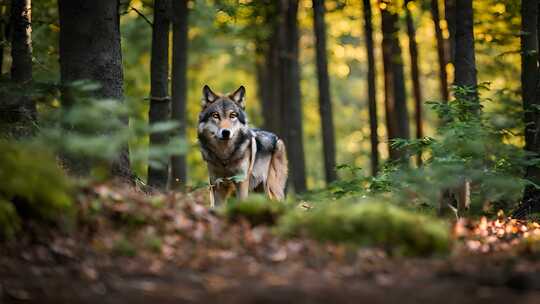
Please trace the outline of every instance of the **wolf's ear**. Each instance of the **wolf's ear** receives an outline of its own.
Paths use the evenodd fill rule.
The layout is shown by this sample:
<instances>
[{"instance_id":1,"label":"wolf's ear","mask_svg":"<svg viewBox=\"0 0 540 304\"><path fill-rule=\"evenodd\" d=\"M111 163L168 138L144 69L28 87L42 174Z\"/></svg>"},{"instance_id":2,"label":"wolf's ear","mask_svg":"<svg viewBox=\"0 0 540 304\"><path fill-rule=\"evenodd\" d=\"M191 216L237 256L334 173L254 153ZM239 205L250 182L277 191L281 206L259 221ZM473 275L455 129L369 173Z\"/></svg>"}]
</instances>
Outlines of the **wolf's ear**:
<instances>
[{"instance_id":1,"label":"wolf's ear","mask_svg":"<svg viewBox=\"0 0 540 304\"><path fill-rule=\"evenodd\" d=\"M245 108L245 88L244 86L240 86L235 92L229 95L230 98L241 107L244 108Z\"/></svg>"},{"instance_id":2,"label":"wolf's ear","mask_svg":"<svg viewBox=\"0 0 540 304\"><path fill-rule=\"evenodd\" d=\"M219 97L217 94L212 91L208 85L204 85L202 93L203 93L202 102L202 106L205 107L209 104L210 104L216 101Z\"/></svg>"}]
</instances>

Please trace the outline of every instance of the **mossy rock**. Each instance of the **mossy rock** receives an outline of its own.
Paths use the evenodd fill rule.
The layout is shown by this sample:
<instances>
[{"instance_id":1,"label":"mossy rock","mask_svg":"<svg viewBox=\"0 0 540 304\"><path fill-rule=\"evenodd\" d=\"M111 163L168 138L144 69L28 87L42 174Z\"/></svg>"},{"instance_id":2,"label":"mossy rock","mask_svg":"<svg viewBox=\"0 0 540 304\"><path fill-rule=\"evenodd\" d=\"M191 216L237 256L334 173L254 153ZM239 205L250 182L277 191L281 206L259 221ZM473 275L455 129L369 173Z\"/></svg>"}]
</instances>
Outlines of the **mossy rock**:
<instances>
[{"instance_id":1,"label":"mossy rock","mask_svg":"<svg viewBox=\"0 0 540 304\"><path fill-rule=\"evenodd\" d=\"M342 243L351 243L363 246L370 246L383 248L391 254L402 255L423 255L440 254L448 252L451 244L448 225L440 220L429 216L412 212L396 206L385 203L370 202L362 203L346 203L336 202L318 206L309 211L297 210L290 212L281 218L277 229L280 234L290 237L305 236L322 241L326 241Z\"/></svg>"},{"instance_id":2,"label":"mossy rock","mask_svg":"<svg viewBox=\"0 0 540 304\"><path fill-rule=\"evenodd\" d=\"M253 225L272 225L276 223L279 217L281 217L287 210L285 203L270 200L262 195L251 195L248 199L241 201L235 201L229 202L225 208L225 214L230 220L235 221L242 217L247 220Z\"/></svg>"}]
</instances>

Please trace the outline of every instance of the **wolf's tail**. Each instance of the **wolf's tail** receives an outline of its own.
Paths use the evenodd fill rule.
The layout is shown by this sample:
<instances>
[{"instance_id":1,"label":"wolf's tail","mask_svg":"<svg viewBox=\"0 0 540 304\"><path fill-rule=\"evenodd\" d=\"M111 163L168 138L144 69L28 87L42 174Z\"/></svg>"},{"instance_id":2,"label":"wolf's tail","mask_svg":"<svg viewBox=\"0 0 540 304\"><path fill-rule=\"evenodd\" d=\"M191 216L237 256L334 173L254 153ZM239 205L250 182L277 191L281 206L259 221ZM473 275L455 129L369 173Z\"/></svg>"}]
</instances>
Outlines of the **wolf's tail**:
<instances>
[{"instance_id":1,"label":"wolf's tail","mask_svg":"<svg viewBox=\"0 0 540 304\"><path fill-rule=\"evenodd\" d=\"M288 162L287 158L285 145L280 138L276 143L276 147L272 155L270 162L269 168L268 175L265 186L267 194L271 199L280 201L285 198L285 188L287 180L288 172Z\"/></svg>"}]
</instances>

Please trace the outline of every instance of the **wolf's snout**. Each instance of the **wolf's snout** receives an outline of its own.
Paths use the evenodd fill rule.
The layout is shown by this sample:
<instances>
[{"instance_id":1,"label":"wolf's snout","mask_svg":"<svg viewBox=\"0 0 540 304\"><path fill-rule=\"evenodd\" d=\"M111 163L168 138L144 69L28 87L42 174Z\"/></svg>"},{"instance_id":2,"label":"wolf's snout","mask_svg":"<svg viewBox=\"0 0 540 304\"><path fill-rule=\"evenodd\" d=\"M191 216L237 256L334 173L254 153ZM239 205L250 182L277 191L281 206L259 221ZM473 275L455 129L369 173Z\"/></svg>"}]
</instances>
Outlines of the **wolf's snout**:
<instances>
[{"instance_id":1,"label":"wolf's snout","mask_svg":"<svg viewBox=\"0 0 540 304\"><path fill-rule=\"evenodd\" d=\"M228 129L222 129L220 132L220 138L224 140L230 139L231 135L231 131Z\"/></svg>"}]
</instances>

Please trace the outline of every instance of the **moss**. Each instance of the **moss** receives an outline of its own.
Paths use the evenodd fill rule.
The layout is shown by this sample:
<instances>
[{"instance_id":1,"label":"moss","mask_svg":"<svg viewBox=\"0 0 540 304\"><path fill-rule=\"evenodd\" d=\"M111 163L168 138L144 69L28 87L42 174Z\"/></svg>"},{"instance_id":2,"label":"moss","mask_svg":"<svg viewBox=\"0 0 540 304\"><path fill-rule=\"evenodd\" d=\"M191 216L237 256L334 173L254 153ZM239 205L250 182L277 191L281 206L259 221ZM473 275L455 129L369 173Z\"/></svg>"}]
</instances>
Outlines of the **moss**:
<instances>
[{"instance_id":1,"label":"moss","mask_svg":"<svg viewBox=\"0 0 540 304\"><path fill-rule=\"evenodd\" d=\"M66 178L64 172L59 168L55 156L47 150L33 145L18 142L0 141L0 192L4 200L12 203L21 218L29 217L53 221L68 215L73 215L71 196L72 187ZM3 203L5 209L7 204Z\"/></svg>"},{"instance_id":2,"label":"moss","mask_svg":"<svg viewBox=\"0 0 540 304\"><path fill-rule=\"evenodd\" d=\"M374 246L383 248L392 254L403 255L425 255L445 253L450 249L450 239L448 226L439 220L425 215L419 214L385 203L370 202L353 204L336 202L319 206L310 211L296 210L289 213L279 221L278 232L283 235L291 237L303 235L322 241L326 241L358 244L362 246Z\"/></svg>"},{"instance_id":3,"label":"moss","mask_svg":"<svg viewBox=\"0 0 540 304\"><path fill-rule=\"evenodd\" d=\"M115 242L112 249L114 253L121 256L125 256L132 257L136 255L137 251L135 247L127 238L123 237L115 241Z\"/></svg>"},{"instance_id":4,"label":"moss","mask_svg":"<svg viewBox=\"0 0 540 304\"><path fill-rule=\"evenodd\" d=\"M8 201L0 199L0 238L6 239L10 239L14 237L16 232L20 230L20 219L16 212L16 211L12 203Z\"/></svg>"},{"instance_id":5,"label":"moss","mask_svg":"<svg viewBox=\"0 0 540 304\"><path fill-rule=\"evenodd\" d=\"M233 221L237 220L240 218L244 218L249 221L253 225L261 225L266 224L270 225L275 224L280 216L284 214L287 208L284 203L270 200L264 196L260 195L252 195L247 200L230 202L225 208L225 213L228 218Z\"/></svg>"}]
</instances>

